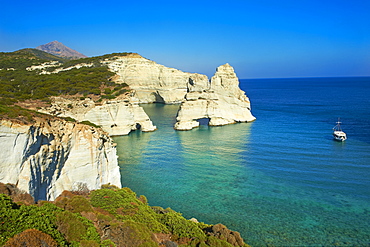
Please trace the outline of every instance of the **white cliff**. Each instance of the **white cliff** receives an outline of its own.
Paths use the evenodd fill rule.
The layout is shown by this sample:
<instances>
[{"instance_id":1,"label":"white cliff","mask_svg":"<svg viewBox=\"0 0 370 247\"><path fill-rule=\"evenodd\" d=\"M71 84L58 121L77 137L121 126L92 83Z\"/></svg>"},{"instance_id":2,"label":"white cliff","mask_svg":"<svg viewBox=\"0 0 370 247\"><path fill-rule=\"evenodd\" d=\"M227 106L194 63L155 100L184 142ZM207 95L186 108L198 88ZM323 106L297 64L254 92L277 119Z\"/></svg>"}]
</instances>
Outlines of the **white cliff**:
<instances>
[{"instance_id":1,"label":"white cliff","mask_svg":"<svg viewBox=\"0 0 370 247\"><path fill-rule=\"evenodd\" d=\"M51 106L46 108L41 109L38 111L60 117L70 117L80 122L87 121L99 126L111 136L126 135L131 131L139 128L144 132L154 131L156 128L151 121L148 116L144 111L142 107L135 103L131 103L129 99L112 101L106 101L100 104L96 103L91 98L86 98L83 100L72 99L63 97L53 97L52 100Z\"/></svg>"},{"instance_id":2,"label":"white cliff","mask_svg":"<svg viewBox=\"0 0 370 247\"><path fill-rule=\"evenodd\" d=\"M131 90L130 96L122 100L109 101L99 104L90 99L80 100L70 100L60 97L55 97L52 102L52 106L38 111L61 117L70 117L79 121L88 121L100 126L112 136L119 135L127 135L131 131L139 128L143 131L154 131L156 128L142 108L137 104L144 103L164 103L169 104L180 103L181 106L177 116L177 122L174 127L178 130L189 130L195 127L199 126L198 119L206 118L210 119L209 125L217 126L241 122L249 122L256 119L251 113L251 109L249 99L239 87L239 81L232 67L228 63L219 67L210 81L206 75L184 72L158 64L135 53L115 54L99 61L117 75L112 78L118 84L127 84Z\"/></svg>"},{"instance_id":3,"label":"white cliff","mask_svg":"<svg viewBox=\"0 0 370 247\"><path fill-rule=\"evenodd\" d=\"M106 65L107 65L110 70L118 75L115 83L125 83L131 87L135 92L135 96L138 100L139 103L152 103L156 102L169 104L176 103L181 103L184 99L184 97L188 90L189 79L198 85L207 84L208 80L207 76L199 74L183 72L173 68L169 68L147 59L137 54L129 54L125 56L119 56L108 58L101 62Z\"/></svg>"},{"instance_id":4,"label":"white cliff","mask_svg":"<svg viewBox=\"0 0 370 247\"><path fill-rule=\"evenodd\" d=\"M214 126L218 126L240 122L247 122L254 121L255 117L251 114L251 110L249 98L245 94L239 87L239 82L233 68L229 64L225 64L218 67L216 72L211 81L206 87L193 82L188 86L189 92L185 95L185 99L181 105L178 114L175 129L180 130L189 130L200 125L197 119L210 118L209 125Z\"/></svg>"},{"instance_id":5,"label":"white cliff","mask_svg":"<svg viewBox=\"0 0 370 247\"><path fill-rule=\"evenodd\" d=\"M117 158L115 145L107 134L103 131L86 125L69 122L57 119L39 119L33 124L21 124L6 120L0 120L0 141L2 149L0 155L0 182L15 184L20 189L29 193L37 200L53 200L65 190L74 190L82 185L91 190L100 188L101 185L109 183L121 187L119 168Z\"/></svg>"},{"instance_id":6,"label":"white cliff","mask_svg":"<svg viewBox=\"0 0 370 247\"><path fill-rule=\"evenodd\" d=\"M209 118L210 120L209 125L217 126L241 122L247 122L254 121L255 117L251 114L251 110L249 98L245 94L239 87L239 81L232 67L228 64L223 65L218 67L216 72L210 82L205 75L184 72L158 64L137 54L129 54L125 56L117 56L106 59L102 63L108 66L110 70L117 74L116 83L125 83L131 87L135 92L135 97L139 103L151 103L155 102L166 103L182 103L178 114L175 129L180 130L189 130L200 125L196 119Z\"/></svg>"}]
</instances>

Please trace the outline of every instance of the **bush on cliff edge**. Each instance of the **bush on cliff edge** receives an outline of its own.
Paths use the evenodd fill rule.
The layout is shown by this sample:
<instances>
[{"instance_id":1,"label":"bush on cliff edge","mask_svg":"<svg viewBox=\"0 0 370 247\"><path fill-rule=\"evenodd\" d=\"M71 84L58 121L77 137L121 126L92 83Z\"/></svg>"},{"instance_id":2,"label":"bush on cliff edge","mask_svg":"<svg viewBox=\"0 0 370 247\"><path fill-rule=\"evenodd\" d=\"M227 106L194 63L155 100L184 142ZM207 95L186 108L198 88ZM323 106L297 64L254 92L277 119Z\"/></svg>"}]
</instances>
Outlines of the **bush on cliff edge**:
<instances>
[{"instance_id":1,"label":"bush on cliff edge","mask_svg":"<svg viewBox=\"0 0 370 247\"><path fill-rule=\"evenodd\" d=\"M119 246L127 247L140 246L157 246L161 244L170 243L174 246L227 246L246 246L241 238L237 241L229 241L228 237L222 236L221 231L232 232L223 226L216 229L214 226L198 223L185 219L181 214L169 209L165 209L158 207L150 207L144 195L139 197L129 188L120 189L114 186L103 186L103 189L93 191L82 195L75 192L66 191L53 202L40 202L36 205L25 206L14 203L9 196L0 193L0 247L8 241L13 241L14 236L20 234L28 229L34 229L49 235L60 246L104 246L108 247Z\"/></svg>"}]
</instances>

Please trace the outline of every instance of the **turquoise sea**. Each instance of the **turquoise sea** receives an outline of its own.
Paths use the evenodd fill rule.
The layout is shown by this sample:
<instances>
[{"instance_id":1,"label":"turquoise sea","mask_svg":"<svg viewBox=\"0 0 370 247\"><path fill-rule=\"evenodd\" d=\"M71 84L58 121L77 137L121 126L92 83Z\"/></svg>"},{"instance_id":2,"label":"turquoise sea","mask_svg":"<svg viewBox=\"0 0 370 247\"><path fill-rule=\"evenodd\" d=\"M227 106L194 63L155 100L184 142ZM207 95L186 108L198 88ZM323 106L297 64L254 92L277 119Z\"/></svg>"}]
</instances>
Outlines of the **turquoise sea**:
<instances>
[{"instance_id":1,"label":"turquoise sea","mask_svg":"<svg viewBox=\"0 0 370 247\"><path fill-rule=\"evenodd\" d=\"M251 123L243 123L220 127L210 127L203 125L191 131L181 132L173 130L178 105L142 105L159 130L150 133L134 132L127 136L116 137L123 186L129 187L138 194L144 194L153 206L169 207L180 212L187 218L195 217L200 221L211 224L222 223L233 230L239 231L248 244L255 246L370 246L370 77L351 78L255 79L240 81L240 86L250 98L252 105L252 113L258 119ZM333 140L331 134L338 117L341 118L343 128L349 139L342 143Z\"/></svg>"}]
</instances>

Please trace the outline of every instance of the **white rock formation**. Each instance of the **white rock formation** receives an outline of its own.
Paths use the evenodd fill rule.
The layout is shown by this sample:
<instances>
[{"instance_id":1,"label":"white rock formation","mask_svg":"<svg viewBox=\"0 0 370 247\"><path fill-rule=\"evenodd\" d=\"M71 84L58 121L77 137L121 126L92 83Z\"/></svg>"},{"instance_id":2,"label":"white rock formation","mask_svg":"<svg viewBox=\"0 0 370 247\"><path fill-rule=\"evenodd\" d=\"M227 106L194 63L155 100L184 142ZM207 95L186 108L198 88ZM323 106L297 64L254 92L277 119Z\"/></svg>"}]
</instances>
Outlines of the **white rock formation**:
<instances>
[{"instance_id":1,"label":"white rock formation","mask_svg":"<svg viewBox=\"0 0 370 247\"><path fill-rule=\"evenodd\" d=\"M118 56L107 59L101 62L107 65L111 71L115 72L118 76L117 83L125 83L130 86L130 88L134 90L139 103L151 103L155 102L171 104L172 103L181 103L184 99L184 97L188 90L189 81L199 86L208 84L208 79L206 75L197 74L184 72L158 64L155 62L144 58L137 54L129 54L125 56Z\"/></svg>"},{"instance_id":2,"label":"white rock formation","mask_svg":"<svg viewBox=\"0 0 370 247\"><path fill-rule=\"evenodd\" d=\"M44 72L45 72L45 69L48 68L57 67L62 65L63 64L58 61L50 61L43 63L39 65L34 65L26 68L27 71L42 70ZM44 74L46 73L42 73Z\"/></svg>"},{"instance_id":3,"label":"white rock formation","mask_svg":"<svg viewBox=\"0 0 370 247\"><path fill-rule=\"evenodd\" d=\"M142 131L154 131L156 128L142 108L137 104L158 102L168 104L181 103L175 126L176 130L189 130L200 125L196 119L210 118L209 124L215 126L230 124L238 122L248 122L256 120L250 111L250 103L248 98L239 87L239 81L232 67L228 63L219 67L210 82L206 75L183 72L179 70L163 66L134 53L114 55L101 61L102 64L107 65L111 71L117 73L113 80L117 83L125 83L133 90L131 96L125 100L108 102L98 105L91 100L80 101L54 98L52 106L47 109L39 110L43 112L62 117L70 117L80 121L89 121L100 126L111 135L126 135L131 131L140 127Z\"/></svg>"},{"instance_id":4,"label":"white rock formation","mask_svg":"<svg viewBox=\"0 0 370 247\"><path fill-rule=\"evenodd\" d=\"M72 190L81 185L86 185L88 189L99 189L101 185L109 183L121 187L120 175L115 146L109 136L103 131L89 126L58 120L49 120L41 119L32 125L28 124L20 124L5 120L0 121L0 141L1 145L0 162L0 182L15 184L20 189L29 193L37 200L53 200L65 190Z\"/></svg>"},{"instance_id":5,"label":"white rock formation","mask_svg":"<svg viewBox=\"0 0 370 247\"><path fill-rule=\"evenodd\" d=\"M58 68L52 71L48 71L46 70L47 68L58 67L62 65L62 63L60 63L57 61L53 61L49 62L46 62L39 65L34 65L26 68L26 70L31 71L38 70L40 71L39 74L50 74L57 73L70 70L73 69L79 69L85 67L92 67L95 65L92 63L88 63L90 64L84 63L77 64L66 68L63 67L59 68Z\"/></svg>"},{"instance_id":6,"label":"white rock formation","mask_svg":"<svg viewBox=\"0 0 370 247\"><path fill-rule=\"evenodd\" d=\"M53 97L51 106L38 111L60 117L70 117L80 122L88 121L102 127L104 131L108 132L110 136L127 135L131 131L140 128L143 132L147 132L156 130L156 126L154 126L152 122L144 111L142 107L135 103L131 103L129 100L111 101L107 101L98 106L93 100L88 98L81 100L71 99L60 97Z\"/></svg>"},{"instance_id":7,"label":"white rock formation","mask_svg":"<svg viewBox=\"0 0 370 247\"><path fill-rule=\"evenodd\" d=\"M216 73L212 78L210 84L206 85L197 85L197 82L189 83L189 91L185 96L185 100L181 105L178 114L175 129L180 130L189 130L200 125L196 120L206 118L210 119L209 125L213 126L217 126L235 123L238 122L247 122L254 121L255 117L251 113L249 98L245 94L239 87L239 82L233 68L228 64L218 66Z\"/></svg>"}]
</instances>

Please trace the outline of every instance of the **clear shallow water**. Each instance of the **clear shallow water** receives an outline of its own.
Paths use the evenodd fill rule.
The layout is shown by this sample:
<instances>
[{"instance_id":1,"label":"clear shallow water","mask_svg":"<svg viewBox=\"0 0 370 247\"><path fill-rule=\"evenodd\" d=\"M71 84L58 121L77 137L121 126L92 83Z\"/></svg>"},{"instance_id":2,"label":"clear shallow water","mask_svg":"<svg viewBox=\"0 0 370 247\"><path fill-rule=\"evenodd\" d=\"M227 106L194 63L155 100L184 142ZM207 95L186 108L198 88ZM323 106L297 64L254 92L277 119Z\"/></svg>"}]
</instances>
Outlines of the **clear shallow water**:
<instances>
[{"instance_id":1,"label":"clear shallow water","mask_svg":"<svg viewBox=\"0 0 370 247\"><path fill-rule=\"evenodd\" d=\"M241 88L246 91L252 102L252 112L257 118L256 122L217 127L202 126L191 131L181 132L173 130L178 105L143 105L146 111L159 130L151 133L132 132L129 136L116 137L123 186L131 187L136 193L146 195L151 205L168 207L181 212L188 218L194 217L201 221L212 224L221 223L240 232L248 244L255 246L273 245L278 246L370 246L370 137L370 78L311 78L300 79L241 80ZM342 126L349 139L343 143L332 141L331 130L339 116L343 122Z\"/></svg>"}]
</instances>

